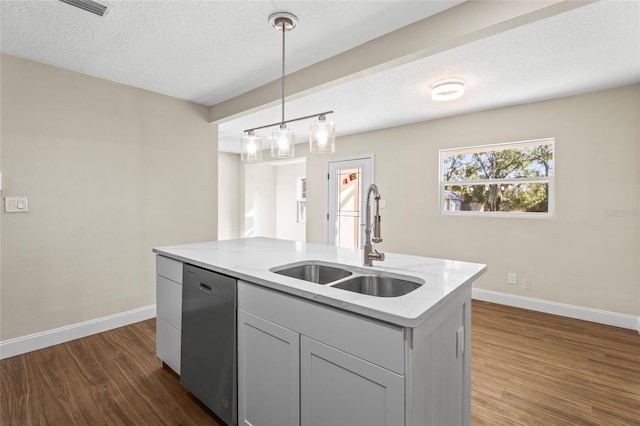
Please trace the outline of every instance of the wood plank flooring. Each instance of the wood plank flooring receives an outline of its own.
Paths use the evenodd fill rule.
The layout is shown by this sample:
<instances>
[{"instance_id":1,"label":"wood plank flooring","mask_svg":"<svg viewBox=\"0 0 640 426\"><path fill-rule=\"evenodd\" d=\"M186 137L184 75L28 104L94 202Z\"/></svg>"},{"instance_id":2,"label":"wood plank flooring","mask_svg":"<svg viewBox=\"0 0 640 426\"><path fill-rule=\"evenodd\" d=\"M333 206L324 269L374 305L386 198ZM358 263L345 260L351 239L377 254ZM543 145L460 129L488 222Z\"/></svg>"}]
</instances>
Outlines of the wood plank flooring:
<instances>
[{"instance_id":1,"label":"wood plank flooring","mask_svg":"<svg viewBox=\"0 0 640 426\"><path fill-rule=\"evenodd\" d=\"M177 375L167 368L162 368L162 363L155 355L155 319L145 321L59 345L13 357L0 361L0 425L164 425L223 425L211 412L185 390L180 384Z\"/></svg>"},{"instance_id":2,"label":"wood plank flooring","mask_svg":"<svg viewBox=\"0 0 640 426\"><path fill-rule=\"evenodd\" d=\"M483 302L474 301L472 315L472 425L640 425L640 337L637 332ZM155 319L0 361L0 425L222 425L219 419L185 390L171 371L163 367L155 355Z\"/></svg>"},{"instance_id":3,"label":"wood plank flooring","mask_svg":"<svg viewBox=\"0 0 640 426\"><path fill-rule=\"evenodd\" d=\"M472 313L472 425L640 425L640 335L634 331L478 301L474 301Z\"/></svg>"}]
</instances>

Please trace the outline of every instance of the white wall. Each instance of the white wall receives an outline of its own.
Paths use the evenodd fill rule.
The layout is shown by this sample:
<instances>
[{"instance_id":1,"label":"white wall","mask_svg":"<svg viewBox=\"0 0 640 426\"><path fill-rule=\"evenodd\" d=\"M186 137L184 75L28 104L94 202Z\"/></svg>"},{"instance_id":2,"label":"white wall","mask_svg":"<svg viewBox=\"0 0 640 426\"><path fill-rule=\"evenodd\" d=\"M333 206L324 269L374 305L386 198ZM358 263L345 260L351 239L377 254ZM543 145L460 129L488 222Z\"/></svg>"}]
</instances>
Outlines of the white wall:
<instances>
[{"instance_id":1,"label":"white wall","mask_svg":"<svg viewBox=\"0 0 640 426\"><path fill-rule=\"evenodd\" d=\"M287 160L271 161L266 161L271 154L266 150L263 154L264 162L256 163L240 163L243 170L245 186L240 190L244 192L244 206L241 206L243 227L240 232L243 237L257 236L305 241L306 237L306 224L296 222L296 199L295 195L296 177L305 176L306 170L306 162L299 158L292 162Z\"/></svg>"},{"instance_id":2,"label":"white wall","mask_svg":"<svg viewBox=\"0 0 640 426\"><path fill-rule=\"evenodd\" d=\"M302 161L280 165L276 167L277 200L276 205L277 210L276 217L276 238L300 241L306 241L306 222L297 223L297 207L296 188L298 177L306 177L306 162L303 158Z\"/></svg>"},{"instance_id":3,"label":"white wall","mask_svg":"<svg viewBox=\"0 0 640 426\"><path fill-rule=\"evenodd\" d=\"M209 109L202 106L111 82L9 56L1 55L1 168L3 176L2 196L28 196L29 214L0 213L2 232L0 243L2 250L0 280L0 340L10 339L155 304L155 257L151 250L156 246L217 239L217 126L208 123Z\"/></svg>"},{"instance_id":4,"label":"white wall","mask_svg":"<svg viewBox=\"0 0 640 426\"><path fill-rule=\"evenodd\" d=\"M242 173L240 158L238 154L219 152L218 155L218 239L221 240L240 238L241 234L241 205L242 207L241 198L243 191L240 189L244 187L244 177Z\"/></svg>"},{"instance_id":5,"label":"white wall","mask_svg":"<svg viewBox=\"0 0 640 426\"><path fill-rule=\"evenodd\" d=\"M276 168L271 164L267 162L260 163L248 163L244 165L245 185L245 209L244 213L245 219L244 236L250 237L254 236L269 237L276 237Z\"/></svg>"},{"instance_id":6,"label":"white wall","mask_svg":"<svg viewBox=\"0 0 640 426\"><path fill-rule=\"evenodd\" d=\"M611 90L471 114L339 138L334 158L374 152L375 180L386 203L386 208L382 212L384 242L378 247L384 251L488 263L488 271L475 284L479 288L630 315L640 315L640 213L639 207L640 157L640 84ZM525 219L439 216L438 211L438 149L533 139L555 136L556 171L556 217L552 219ZM326 188L326 156L308 155L307 160L308 210L307 239L311 242L324 242L324 224ZM516 272L519 280L525 277L532 280L533 288L530 292L506 283L507 272ZM610 211L627 212L618 216L611 216Z\"/></svg>"}]
</instances>

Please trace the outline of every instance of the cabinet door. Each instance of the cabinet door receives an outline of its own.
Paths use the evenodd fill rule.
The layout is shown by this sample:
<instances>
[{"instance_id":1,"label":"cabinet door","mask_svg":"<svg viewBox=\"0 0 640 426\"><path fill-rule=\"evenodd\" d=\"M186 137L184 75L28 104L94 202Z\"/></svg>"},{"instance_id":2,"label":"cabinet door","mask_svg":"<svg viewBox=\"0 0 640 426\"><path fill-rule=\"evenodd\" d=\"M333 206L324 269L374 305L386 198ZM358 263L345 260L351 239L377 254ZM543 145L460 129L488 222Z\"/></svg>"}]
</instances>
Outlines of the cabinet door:
<instances>
[{"instance_id":1,"label":"cabinet door","mask_svg":"<svg viewBox=\"0 0 640 426\"><path fill-rule=\"evenodd\" d=\"M156 303L157 317L160 318L177 329L177 330L181 330L182 303L182 285L158 275L156 277Z\"/></svg>"},{"instance_id":2,"label":"cabinet door","mask_svg":"<svg viewBox=\"0 0 640 426\"><path fill-rule=\"evenodd\" d=\"M250 426L283 426L300 424L299 403L299 334L290 330L238 309L238 424Z\"/></svg>"},{"instance_id":3,"label":"cabinet door","mask_svg":"<svg viewBox=\"0 0 640 426\"><path fill-rule=\"evenodd\" d=\"M363 360L309 338L301 335L301 421L302 425L332 426L351 425L349 426L391 425L396 426L404 424L404 377Z\"/></svg>"},{"instance_id":4,"label":"cabinet door","mask_svg":"<svg viewBox=\"0 0 640 426\"><path fill-rule=\"evenodd\" d=\"M158 357L166 364L177 373L180 374L181 350L181 335L180 331L160 318L156 318L156 331L157 335L156 340L156 352Z\"/></svg>"}]
</instances>

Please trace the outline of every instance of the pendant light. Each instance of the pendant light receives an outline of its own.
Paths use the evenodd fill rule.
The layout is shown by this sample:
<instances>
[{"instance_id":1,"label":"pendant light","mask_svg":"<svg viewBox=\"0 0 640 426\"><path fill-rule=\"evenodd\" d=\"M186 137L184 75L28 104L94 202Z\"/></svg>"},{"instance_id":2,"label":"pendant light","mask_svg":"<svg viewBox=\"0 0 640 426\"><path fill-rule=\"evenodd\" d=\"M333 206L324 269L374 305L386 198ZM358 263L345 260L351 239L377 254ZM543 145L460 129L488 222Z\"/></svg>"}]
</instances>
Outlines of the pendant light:
<instances>
[{"instance_id":1,"label":"pendant light","mask_svg":"<svg viewBox=\"0 0 640 426\"><path fill-rule=\"evenodd\" d=\"M315 153L331 153L335 152L335 127L333 122L327 121L325 115L321 114L317 121L311 123L310 128L310 152Z\"/></svg>"},{"instance_id":2,"label":"pendant light","mask_svg":"<svg viewBox=\"0 0 640 426\"><path fill-rule=\"evenodd\" d=\"M285 120L285 33L294 29L298 23L298 18L293 14L286 12L278 12L271 15L269 19L271 26L282 33L282 63L281 86L281 122L274 123L245 130L246 135L241 138L241 157L242 161L250 162L261 161L261 153L249 152L250 149L261 149L261 138L255 135L255 130L278 126L278 128L273 130L269 140L271 144L271 155L275 158L294 158L295 135L294 131L287 128L287 123L318 117L318 120L310 124L310 152L315 153L330 153L335 152L335 130L334 123L326 120L326 116L334 111L327 111L293 119Z\"/></svg>"},{"instance_id":3,"label":"pendant light","mask_svg":"<svg viewBox=\"0 0 640 426\"><path fill-rule=\"evenodd\" d=\"M271 141L271 155L275 158L291 158L294 156L295 134L292 130L287 129L285 119L285 33L292 30L296 27L298 21L296 16L288 13L281 12L270 16L269 20L272 26L282 32L282 59L281 88L281 122L279 128L272 132Z\"/></svg>"},{"instance_id":4,"label":"pendant light","mask_svg":"<svg viewBox=\"0 0 640 426\"><path fill-rule=\"evenodd\" d=\"M245 162L258 162L262 161L262 138L255 135L253 130L246 132L249 133L241 138L241 160Z\"/></svg>"}]
</instances>

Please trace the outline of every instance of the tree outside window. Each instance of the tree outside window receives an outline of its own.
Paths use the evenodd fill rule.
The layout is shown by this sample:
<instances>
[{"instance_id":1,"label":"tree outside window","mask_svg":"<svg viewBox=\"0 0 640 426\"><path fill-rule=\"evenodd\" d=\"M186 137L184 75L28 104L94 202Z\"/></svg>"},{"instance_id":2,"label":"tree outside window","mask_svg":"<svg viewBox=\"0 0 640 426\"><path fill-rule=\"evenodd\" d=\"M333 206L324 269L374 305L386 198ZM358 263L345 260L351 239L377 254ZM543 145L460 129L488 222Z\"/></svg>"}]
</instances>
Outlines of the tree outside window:
<instances>
[{"instance_id":1,"label":"tree outside window","mask_svg":"<svg viewBox=\"0 0 640 426\"><path fill-rule=\"evenodd\" d=\"M549 139L445 150L440 150L440 198L441 214L467 214L475 212L485 215L499 215L542 217L551 217L553 212L554 166L554 139Z\"/></svg>"}]
</instances>

